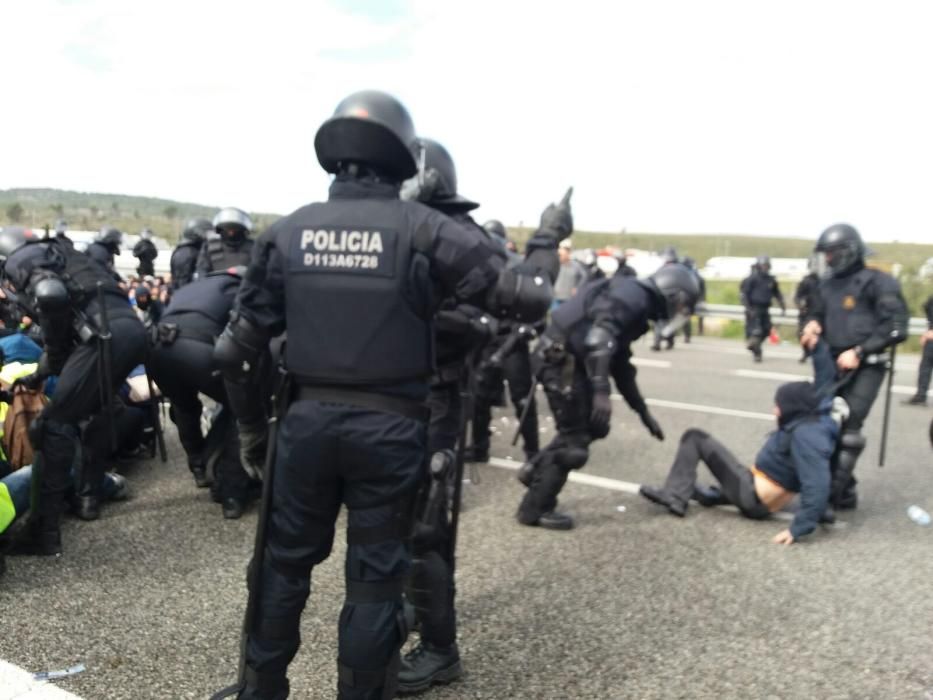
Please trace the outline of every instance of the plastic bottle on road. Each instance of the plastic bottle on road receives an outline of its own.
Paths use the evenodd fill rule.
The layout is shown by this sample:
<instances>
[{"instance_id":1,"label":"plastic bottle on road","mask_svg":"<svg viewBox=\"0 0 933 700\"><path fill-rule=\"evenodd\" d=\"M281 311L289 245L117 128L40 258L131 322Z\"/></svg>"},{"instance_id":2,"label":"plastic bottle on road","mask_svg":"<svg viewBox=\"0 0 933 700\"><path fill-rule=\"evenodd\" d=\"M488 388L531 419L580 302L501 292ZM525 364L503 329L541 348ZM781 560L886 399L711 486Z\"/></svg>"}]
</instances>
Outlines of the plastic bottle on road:
<instances>
[{"instance_id":1,"label":"plastic bottle on road","mask_svg":"<svg viewBox=\"0 0 933 700\"><path fill-rule=\"evenodd\" d=\"M929 526L931 523L931 517L929 513L917 505L911 505L907 510L907 514L910 519L917 524L923 526Z\"/></svg>"}]
</instances>

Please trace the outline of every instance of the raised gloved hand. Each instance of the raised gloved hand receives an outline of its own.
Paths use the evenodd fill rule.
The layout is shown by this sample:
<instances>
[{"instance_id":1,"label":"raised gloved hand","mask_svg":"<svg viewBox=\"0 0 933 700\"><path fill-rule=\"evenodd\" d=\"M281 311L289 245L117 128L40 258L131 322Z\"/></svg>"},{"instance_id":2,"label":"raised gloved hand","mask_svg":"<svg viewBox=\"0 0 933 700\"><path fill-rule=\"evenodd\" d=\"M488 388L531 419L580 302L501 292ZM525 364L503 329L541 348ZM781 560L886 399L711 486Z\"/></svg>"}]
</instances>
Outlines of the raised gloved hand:
<instances>
[{"instance_id":1,"label":"raised gloved hand","mask_svg":"<svg viewBox=\"0 0 933 700\"><path fill-rule=\"evenodd\" d=\"M594 433L608 434L609 424L612 412L611 401L609 393L600 391L593 394L592 410L590 417L590 423Z\"/></svg>"},{"instance_id":2,"label":"raised gloved hand","mask_svg":"<svg viewBox=\"0 0 933 700\"><path fill-rule=\"evenodd\" d=\"M664 434L662 429L654 417L646 409L640 416L642 422L652 436L660 441L664 441Z\"/></svg>"},{"instance_id":3,"label":"raised gloved hand","mask_svg":"<svg viewBox=\"0 0 933 700\"><path fill-rule=\"evenodd\" d=\"M558 204L549 204L542 214L540 221L540 232L555 236L558 241L569 237L573 230L573 220L570 201L573 191L571 186Z\"/></svg>"},{"instance_id":4,"label":"raised gloved hand","mask_svg":"<svg viewBox=\"0 0 933 700\"><path fill-rule=\"evenodd\" d=\"M249 424L238 422L240 453L240 457L243 468L254 480L262 478L267 447L268 433L268 425L264 422Z\"/></svg>"}]
</instances>

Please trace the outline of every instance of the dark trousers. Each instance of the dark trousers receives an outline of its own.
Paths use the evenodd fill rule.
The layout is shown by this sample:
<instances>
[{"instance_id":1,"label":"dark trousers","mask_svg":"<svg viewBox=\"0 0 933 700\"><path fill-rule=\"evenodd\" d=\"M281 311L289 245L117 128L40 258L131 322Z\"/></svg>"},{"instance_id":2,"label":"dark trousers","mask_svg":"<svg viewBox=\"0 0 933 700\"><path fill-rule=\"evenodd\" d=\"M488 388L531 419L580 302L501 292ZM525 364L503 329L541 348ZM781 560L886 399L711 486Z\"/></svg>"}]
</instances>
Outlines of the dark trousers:
<instances>
[{"instance_id":1,"label":"dark trousers","mask_svg":"<svg viewBox=\"0 0 933 700\"><path fill-rule=\"evenodd\" d=\"M505 357L501 368L485 366L482 370L483 376L479 378L475 401L475 407L472 425L473 444L483 449L488 449L491 434L489 429L492 415L492 406L497 404L497 400L502 394L502 383L504 379L508 385L509 397L514 407L516 417L520 420L525 409L525 402L531 394L530 404L524 421L520 427L525 455L530 458L540 450L538 417L535 396L530 392L534 382L527 342L518 342L510 353Z\"/></svg>"},{"instance_id":2,"label":"dark trousers","mask_svg":"<svg viewBox=\"0 0 933 700\"><path fill-rule=\"evenodd\" d=\"M757 339L759 346L762 340L770 335L772 325L768 306L748 306L746 309L746 318L745 337L750 340Z\"/></svg>"},{"instance_id":3,"label":"dark trousers","mask_svg":"<svg viewBox=\"0 0 933 700\"><path fill-rule=\"evenodd\" d=\"M856 371L855 376L838 391L838 395L843 397L849 405L850 414L842 428L846 431L859 432L868 416L873 404L879 393L883 384L886 372L884 364L876 364L872 365L863 365Z\"/></svg>"},{"instance_id":4,"label":"dark trousers","mask_svg":"<svg viewBox=\"0 0 933 700\"><path fill-rule=\"evenodd\" d=\"M223 380L213 367L213 346L200 340L180 337L169 345L158 343L150 352L149 367L153 380L172 404L171 416L177 427L180 441L188 457L190 467L204 466L207 457L205 440L201 428L202 403L198 397L199 391L226 407L228 403ZM240 463L236 422L225 415L223 426L224 439L215 468L215 478L219 483L215 488L221 499L229 498L246 499L251 480Z\"/></svg>"},{"instance_id":5,"label":"dark trousers","mask_svg":"<svg viewBox=\"0 0 933 700\"><path fill-rule=\"evenodd\" d=\"M338 667L338 698L373 700L393 691L401 646L407 633L402 612L402 585L411 560L404 541L411 524L410 512L413 496L423 477L428 426L411 418L333 403L299 399L288 408L279 432L268 537L261 563L261 587L256 624L249 634L246 663L253 674L282 679L300 644L299 621L310 592L311 569L329 556L335 534L335 523L342 503L347 509L346 599L339 620Z\"/></svg>"},{"instance_id":6,"label":"dark trousers","mask_svg":"<svg viewBox=\"0 0 933 700\"><path fill-rule=\"evenodd\" d=\"M527 490L519 507L519 518L524 522L534 522L542 515L556 508L558 495L566 482L570 471L584 466L588 458L588 446L595 439L605 437L606 433L595 433L590 424L590 416L592 408L592 388L582 364L578 362L574 364L570 386L565 388L565 365L546 365L541 371L539 378L544 387L555 421L555 427L558 433L546 447L531 460L534 469L531 486Z\"/></svg>"},{"instance_id":7,"label":"dark trousers","mask_svg":"<svg viewBox=\"0 0 933 700\"><path fill-rule=\"evenodd\" d=\"M924 344L918 372L917 395L925 397L929 389L931 377L933 373L933 340L929 340Z\"/></svg>"},{"instance_id":8,"label":"dark trousers","mask_svg":"<svg viewBox=\"0 0 933 700\"><path fill-rule=\"evenodd\" d=\"M132 369L143 362L146 350L145 332L141 323L134 317L123 315L111 319L112 387L103 388L98 340L91 340L76 347L62 367L51 403L41 414L42 436L38 454L41 471L39 511L53 519L62 513L65 492L72 480L70 473L76 451L80 423L85 426L83 444L84 456L75 489L88 495L95 495L99 489L111 450L109 424L103 409L103 391L115 392Z\"/></svg>"},{"instance_id":9,"label":"dark trousers","mask_svg":"<svg viewBox=\"0 0 933 700\"><path fill-rule=\"evenodd\" d=\"M769 516L769 511L759 500L756 494L753 475L750 469L741 463L724 445L704 431L696 429L689 429L682 435L677 452L664 486L665 492L674 500L687 504L694 492L699 461L705 463L720 485L722 494L748 518L759 519Z\"/></svg>"},{"instance_id":10,"label":"dark trousers","mask_svg":"<svg viewBox=\"0 0 933 700\"><path fill-rule=\"evenodd\" d=\"M406 588L408 597L415 610L415 619L423 641L439 647L448 647L456 641L455 585L451 544L452 532L448 518L444 517L423 537L414 537L412 544L412 568ZM428 456L442 450L455 450L460 436L462 409L459 384L455 382L432 385L428 401L431 414L428 432ZM427 495L431 485L431 478L426 473L418 500L418 510L414 517L420 522L424 515L422 511L427 504ZM451 509L461 507L458 503L449 505ZM453 488L447 488L447 494L452 497Z\"/></svg>"}]
</instances>

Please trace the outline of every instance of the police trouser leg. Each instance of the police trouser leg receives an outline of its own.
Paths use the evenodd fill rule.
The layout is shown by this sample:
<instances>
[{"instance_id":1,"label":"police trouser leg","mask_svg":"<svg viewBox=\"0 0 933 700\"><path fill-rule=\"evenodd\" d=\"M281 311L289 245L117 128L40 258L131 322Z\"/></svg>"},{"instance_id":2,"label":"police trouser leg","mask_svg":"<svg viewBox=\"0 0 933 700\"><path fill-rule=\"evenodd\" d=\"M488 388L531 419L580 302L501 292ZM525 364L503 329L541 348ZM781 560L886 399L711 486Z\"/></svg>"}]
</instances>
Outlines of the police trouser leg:
<instances>
[{"instance_id":1,"label":"police trouser leg","mask_svg":"<svg viewBox=\"0 0 933 700\"><path fill-rule=\"evenodd\" d=\"M756 494L753 473L744 465L720 442L704 431L697 429L689 429L682 435L674 461L663 488L668 496L683 505L688 503L695 490L698 464L701 460L705 463L721 486L722 494L748 518L761 518L768 515L768 510L761 503Z\"/></svg>"},{"instance_id":2,"label":"police trouser leg","mask_svg":"<svg viewBox=\"0 0 933 700\"><path fill-rule=\"evenodd\" d=\"M539 431L535 397L530 393L535 380L532 373L527 343L520 342L504 360L503 371L508 384L511 401L515 409L516 417L521 421L523 414L526 418L520 427L525 455L530 459L539 451ZM525 413L525 403L531 395L530 404Z\"/></svg>"},{"instance_id":3,"label":"police trouser leg","mask_svg":"<svg viewBox=\"0 0 933 700\"><path fill-rule=\"evenodd\" d=\"M272 511L256 628L248 635L247 666L269 684L286 685L286 670L299 645L298 620L310 591L310 569L329 555L334 535L334 526L341 501L348 507L346 576L348 596L340 617L338 664L338 697L347 700L375 700L394 695L399 651L406 633L402 611L402 585L411 561L403 540L410 526L408 507L414 490L423 477L427 426L411 418L303 399L293 404L282 422L278 442Z\"/></svg>"},{"instance_id":4,"label":"police trouser leg","mask_svg":"<svg viewBox=\"0 0 933 700\"><path fill-rule=\"evenodd\" d=\"M479 453L488 452L491 434L490 427L492 416L492 404L488 397L481 395L476 395L474 399L474 410L471 428L472 434L472 444L475 452Z\"/></svg>"},{"instance_id":5,"label":"police trouser leg","mask_svg":"<svg viewBox=\"0 0 933 700\"><path fill-rule=\"evenodd\" d=\"M933 340L929 340L924 344L921 361L918 372L917 396L926 397L930 386L931 376L933 373Z\"/></svg>"},{"instance_id":6,"label":"police trouser leg","mask_svg":"<svg viewBox=\"0 0 933 700\"><path fill-rule=\"evenodd\" d=\"M860 366L853 378L840 390L839 395L845 399L849 407L850 413L844 424L836 451L831 461L832 483L831 501L835 507L854 507L856 503L854 472L858 458L864 450L866 442L861 434L863 425L882 386L885 375L885 367L880 364Z\"/></svg>"},{"instance_id":7,"label":"police trouser leg","mask_svg":"<svg viewBox=\"0 0 933 700\"><path fill-rule=\"evenodd\" d=\"M456 642L455 585L451 566L440 550L447 544L446 540L437 547L414 547L411 571L407 588L407 596L415 611L415 619L422 640L438 647L448 647Z\"/></svg>"},{"instance_id":8,"label":"police trouser leg","mask_svg":"<svg viewBox=\"0 0 933 700\"><path fill-rule=\"evenodd\" d=\"M239 438L235 420L230 420L227 424L221 453L218 459L216 471L220 480L219 493L222 499L233 498L242 502L247 499L251 480L244 468L240 459Z\"/></svg>"},{"instance_id":9,"label":"police trouser leg","mask_svg":"<svg viewBox=\"0 0 933 700\"><path fill-rule=\"evenodd\" d=\"M588 458L588 446L590 439L589 434L561 435L547 447L534 471L531 485L526 492L519 506L519 521L528 524L536 522L541 516L554 510L557 506L558 496L566 482L571 470L583 468Z\"/></svg>"}]
</instances>

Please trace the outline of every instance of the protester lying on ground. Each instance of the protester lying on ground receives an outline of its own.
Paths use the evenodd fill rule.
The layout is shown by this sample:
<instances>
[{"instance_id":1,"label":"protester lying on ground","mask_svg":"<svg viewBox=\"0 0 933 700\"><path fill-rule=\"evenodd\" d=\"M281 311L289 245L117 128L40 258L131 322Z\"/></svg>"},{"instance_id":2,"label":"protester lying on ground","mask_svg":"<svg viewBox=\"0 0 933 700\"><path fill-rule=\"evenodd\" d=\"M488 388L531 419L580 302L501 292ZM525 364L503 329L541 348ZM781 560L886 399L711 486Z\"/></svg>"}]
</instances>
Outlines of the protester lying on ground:
<instances>
[{"instance_id":1,"label":"protester lying on ground","mask_svg":"<svg viewBox=\"0 0 933 700\"><path fill-rule=\"evenodd\" d=\"M816 382L791 382L778 387L775 398L778 429L770 434L751 468L746 467L720 442L701 429L689 429L683 434L673 464L663 487L642 486L640 492L645 498L665 507L673 514L682 517L686 514L689 500L693 498L705 506L732 504L747 518L763 519L787 506L799 493L800 505L790 527L777 534L772 541L779 544L792 544L815 529L826 507L830 491L830 462L839 430L834 414L832 384L836 371L827 345L821 340L812 354ZM719 482L719 487L701 488L696 485L697 465L702 459Z\"/></svg>"}]
</instances>

